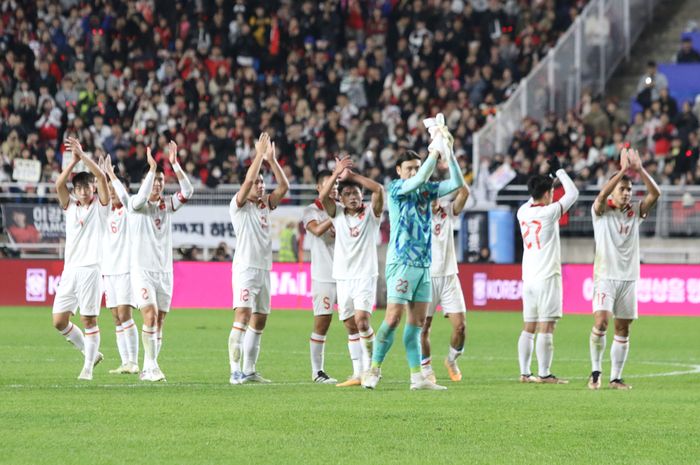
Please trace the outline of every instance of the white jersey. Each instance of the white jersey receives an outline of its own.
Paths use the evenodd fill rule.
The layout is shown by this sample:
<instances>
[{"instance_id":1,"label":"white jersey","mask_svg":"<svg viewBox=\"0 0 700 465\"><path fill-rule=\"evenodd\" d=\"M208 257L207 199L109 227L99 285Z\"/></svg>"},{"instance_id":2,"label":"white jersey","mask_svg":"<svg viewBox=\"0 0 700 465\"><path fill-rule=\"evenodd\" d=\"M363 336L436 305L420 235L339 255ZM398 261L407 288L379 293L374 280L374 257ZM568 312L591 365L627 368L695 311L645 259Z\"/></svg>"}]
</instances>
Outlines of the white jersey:
<instances>
[{"instance_id":1,"label":"white jersey","mask_svg":"<svg viewBox=\"0 0 700 465\"><path fill-rule=\"evenodd\" d=\"M314 220L319 224L329 219L327 212L323 209L323 205L318 199L304 209L302 221L307 231L305 240L308 241L311 254L311 274L312 280L320 282L334 282L332 277L333 263L333 258L335 243L335 231L333 226L319 237L308 231L308 224Z\"/></svg>"},{"instance_id":2,"label":"white jersey","mask_svg":"<svg viewBox=\"0 0 700 465\"><path fill-rule=\"evenodd\" d=\"M80 267L101 265L103 248L104 224L110 209L110 205L101 205L98 195L94 195L90 204L86 205L81 204L75 197L70 196L68 205L64 209L66 220L66 236L64 270Z\"/></svg>"},{"instance_id":3,"label":"white jersey","mask_svg":"<svg viewBox=\"0 0 700 465\"><path fill-rule=\"evenodd\" d=\"M372 209L363 205L358 215L346 215L344 207L337 205L335 218L333 218L333 224L336 232L336 236L332 277L337 280L344 280L377 277L378 273L378 262L376 245L380 223L380 218L376 217Z\"/></svg>"},{"instance_id":4,"label":"white jersey","mask_svg":"<svg viewBox=\"0 0 700 465\"><path fill-rule=\"evenodd\" d=\"M433 212L432 217L432 230L431 253L432 257L431 272L431 277L442 277L458 274L458 269L454 243L454 223L455 219L453 206L453 202L445 200L439 202L439 208L437 212Z\"/></svg>"},{"instance_id":5,"label":"white jersey","mask_svg":"<svg viewBox=\"0 0 700 465\"><path fill-rule=\"evenodd\" d=\"M640 275L639 236L639 225L644 219L640 213L641 202L636 202L627 209L618 209L609 199L607 208L602 215L597 215L593 206L592 212L595 242L594 280L605 279L627 281L633 281L638 279Z\"/></svg>"},{"instance_id":6,"label":"white jersey","mask_svg":"<svg viewBox=\"0 0 700 465\"><path fill-rule=\"evenodd\" d=\"M247 199L243 206L238 207L236 200L238 192L230 202L230 215L236 237L236 246L233 259L233 267L252 268L267 270L272 270L272 246L270 232L270 210L267 197L256 202Z\"/></svg>"},{"instance_id":7,"label":"white jersey","mask_svg":"<svg viewBox=\"0 0 700 465\"><path fill-rule=\"evenodd\" d=\"M133 224L132 236L134 240L131 246L131 258L133 266L141 270L156 272L172 272L173 268L171 215L187 200L182 197L176 207L172 197L162 198L154 202L148 201L139 209L130 208L129 223ZM178 191L177 195L181 195Z\"/></svg>"},{"instance_id":8,"label":"white jersey","mask_svg":"<svg viewBox=\"0 0 700 465\"><path fill-rule=\"evenodd\" d=\"M102 266L102 274L106 276L125 274L130 272L130 234L128 216L128 209L123 204L119 209L112 205L106 221L105 235Z\"/></svg>"},{"instance_id":9,"label":"white jersey","mask_svg":"<svg viewBox=\"0 0 700 465\"><path fill-rule=\"evenodd\" d=\"M542 281L554 275L561 275L561 260L560 249L559 220L563 213L563 206L557 201L546 206L539 203L534 203L530 200L519 208L517 216L523 240L522 278L524 282L533 281Z\"/></svg>"}]
</instances>

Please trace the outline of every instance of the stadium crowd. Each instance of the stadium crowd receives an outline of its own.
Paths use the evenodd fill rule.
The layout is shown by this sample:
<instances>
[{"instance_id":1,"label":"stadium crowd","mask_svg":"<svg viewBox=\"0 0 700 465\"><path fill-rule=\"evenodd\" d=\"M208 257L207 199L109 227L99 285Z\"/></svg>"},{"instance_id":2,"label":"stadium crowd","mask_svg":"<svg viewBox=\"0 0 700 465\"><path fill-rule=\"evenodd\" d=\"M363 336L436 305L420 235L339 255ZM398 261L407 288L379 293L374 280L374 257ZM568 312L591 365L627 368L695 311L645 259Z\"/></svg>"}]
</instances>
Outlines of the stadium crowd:
<instances>
[{"instance_id":1,"label":"stadium crowd","mask_svg":"<svg viewBox=\"0 0 700 465\"><path fill-rule=\"evenodd\" d=\"M238 183L245 166L250 163L255 135L266 129L276 141L285 172L292 183L313 183L313 174L339 154L350 153L364 173L382 182L392 175L396 154L405 147L424 152L429 137L420 123L425 114L446 113L464 173L470 173L472 135L555 42L587 2L583 1L447 0L382 1L330 0L315 2L221 0L187 1L73 0L1 1L0 6L0 152L3 168L0 179L9 181L14 157L41 160L43 181L54 181L61 168L64 137L77 135L88 150L105 149L123 174L137 182L144 164L147 144L162 159L168 139L176 139L184 169L196 184L213 187L221 183Z\"/></svg>"}]
</instances>

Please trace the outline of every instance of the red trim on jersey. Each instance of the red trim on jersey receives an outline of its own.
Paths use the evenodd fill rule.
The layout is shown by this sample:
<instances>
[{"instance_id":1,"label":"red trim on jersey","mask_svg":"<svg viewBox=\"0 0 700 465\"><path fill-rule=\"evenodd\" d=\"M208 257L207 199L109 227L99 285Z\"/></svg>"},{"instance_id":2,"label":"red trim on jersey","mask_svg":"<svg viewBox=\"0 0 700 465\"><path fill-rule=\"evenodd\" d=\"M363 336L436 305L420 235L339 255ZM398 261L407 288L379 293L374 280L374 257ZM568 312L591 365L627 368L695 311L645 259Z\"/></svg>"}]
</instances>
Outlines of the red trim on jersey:
<instances>
[{"instance_id":1,"label":"red trim on jersey","mask_svg":"<svg viewBox=\"0 0 700 465\"><path fill-rule=\"evenodd\" d=\"M607 205L608 207L613 209L617 209L617 207L614 203L612 199L608 199L607 201Z\"/></svg>"},{"instance_id":2,"label":"red trim on jersey","mask_svg":"<svg viewBox=\"0 0 700 465\"><path fill-rule=\"evenodd\" d=\"M322 202L318 198L313 201L314 205L322 211L324 210L324 207Z\"/></svg>"},{"instance_id":3,"label":"red trim on jersey","mask_svg":"<svg viewBox=\"0 0 700 465\"><path fill-rule=\"evenodd\" d=\"M542 207L547 206L543 203L534 203L529 206L531 207Z\"/></svg>"}]
</instances>

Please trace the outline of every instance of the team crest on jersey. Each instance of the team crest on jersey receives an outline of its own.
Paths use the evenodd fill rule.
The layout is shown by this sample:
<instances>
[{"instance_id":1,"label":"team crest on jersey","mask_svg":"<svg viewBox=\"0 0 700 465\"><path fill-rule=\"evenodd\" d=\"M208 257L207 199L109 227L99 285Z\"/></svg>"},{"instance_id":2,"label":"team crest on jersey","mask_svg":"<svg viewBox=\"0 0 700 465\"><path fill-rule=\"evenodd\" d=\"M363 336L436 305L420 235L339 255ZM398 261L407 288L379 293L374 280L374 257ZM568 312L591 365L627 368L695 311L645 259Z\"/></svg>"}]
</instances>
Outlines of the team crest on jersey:
<instances>
[{"instance_id":1,"label":"team crest on jersey","mask_svg":"<svg viewBox=\"0 0 700 465\"><path fill-rule=\"evenodd\" d=\"M158 207L160 210L164 210L166 209L166 205L164 200L162 198L161 200Z\"/></svg>"}]
</instances>

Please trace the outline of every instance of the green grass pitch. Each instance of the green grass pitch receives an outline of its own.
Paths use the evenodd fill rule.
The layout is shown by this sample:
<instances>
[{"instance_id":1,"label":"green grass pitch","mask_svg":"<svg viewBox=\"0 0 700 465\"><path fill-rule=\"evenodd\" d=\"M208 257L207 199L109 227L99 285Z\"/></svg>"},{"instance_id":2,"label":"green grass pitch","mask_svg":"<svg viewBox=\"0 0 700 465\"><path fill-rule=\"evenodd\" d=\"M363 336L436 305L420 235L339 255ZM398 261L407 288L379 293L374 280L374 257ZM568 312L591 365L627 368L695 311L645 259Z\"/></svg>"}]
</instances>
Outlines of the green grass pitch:
<instances>
[{"instance_id":1,"label":"green grass pitch","mask_svg":"<svg viewBox=\"0 0 700 465\"><path fill-rule=\"evenodd\" d=\"M385 363L384 376L376 391L311 384L308 349L311 320L310 312L273 312L262 341L259 371L274 382L271 386L229 386L227 340L232 317L231 311L174 310L168 318L160 363L168 379L167 384L142 384L133 376L106 373L119 364L112 323L105 311L101 321L103 364L97 367L93 383L77 382L82 358L51 328L50 309L1 308L0 357L0 463L189 464L297 463L426 464L573 464L700 464L700 318L642 318L633 325L625 379L635 387L632 391L587 391L589 316L565 316L556 332L553 373L571 379L571 385L521 385L515 381L518 374L516 344L521 325L519 313L468 313L468 346L460 364L465 375L463 383L450 383L441 362L447 350L448 322L435 320L433 336L434 357L439 379L450 388L444 392L409 392L404 349L399 335ZM326 353L328 373L342 380L351 372L344 331L336 318L330 330ZM384 312L375 313L372 326L378 327ZM607 349L605 370L610 369Z\"/></svg>"}]
</instances>

